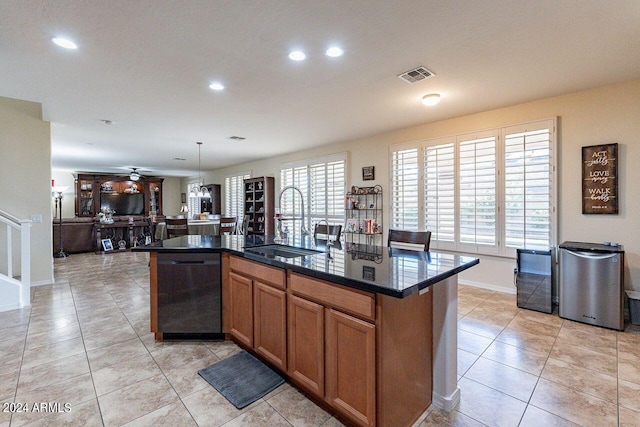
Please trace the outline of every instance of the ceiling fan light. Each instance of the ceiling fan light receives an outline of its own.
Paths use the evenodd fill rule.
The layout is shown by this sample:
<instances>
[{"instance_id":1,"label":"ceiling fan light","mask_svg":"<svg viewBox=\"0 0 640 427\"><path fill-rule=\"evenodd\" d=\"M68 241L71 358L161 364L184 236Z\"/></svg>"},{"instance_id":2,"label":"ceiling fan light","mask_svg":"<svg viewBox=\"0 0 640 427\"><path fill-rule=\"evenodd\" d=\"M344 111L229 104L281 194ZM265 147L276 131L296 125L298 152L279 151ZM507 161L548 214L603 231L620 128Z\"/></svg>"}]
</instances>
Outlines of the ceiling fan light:
<instances>
[{"instance_id":1,"label":"ceiling fan light","mask_svg":"<svg viewBox=\"0 0 640 427\"><path fill-rule=\"evenodd\" d=\"M440 101L440 94L434 93L430 94L428 94L422 97L422 103L427 106L433 106L439 103Z\"/></svg>"},{"instance_id":2,"label":"ceiling fan light","mask_svg":"<svg viewBox=\"0 0 640 427\"><path fill-rule=\"evenodd\" d=\"M140 179L140 175L136 172L132 172L130 175L130 179L133 181L138 181Z\"/></svg>"}]
</instances>

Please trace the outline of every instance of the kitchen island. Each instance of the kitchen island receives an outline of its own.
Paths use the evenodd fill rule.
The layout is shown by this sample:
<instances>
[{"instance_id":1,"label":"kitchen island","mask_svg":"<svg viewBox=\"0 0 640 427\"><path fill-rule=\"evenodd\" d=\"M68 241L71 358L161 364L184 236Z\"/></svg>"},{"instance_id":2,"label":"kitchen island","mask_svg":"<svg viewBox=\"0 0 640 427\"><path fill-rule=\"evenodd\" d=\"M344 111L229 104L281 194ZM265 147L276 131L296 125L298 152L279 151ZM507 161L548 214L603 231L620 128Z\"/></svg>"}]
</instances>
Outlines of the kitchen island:
<instances>
[{"instance_id":1,"label":"kitchen island","mask_svg":"<svg viewBox=\"0 0 640 427\"><path fill-rule=\"evenodd\" d=\"M460 394L457 385L457 274L479 262L475 258L445 253L412 251L375 246L330 244L309 238L291 239L285 244L271 236L208 236L190 235L166 240L134 249L150 252L151 282L151 328L157 339L166 339L158 325L158 284L158 259L175 253L187 259L191 254L200 261L208 255L221 257L222 332L282 373L317 401L334 410L352 425L409 426L432 404L450 411L457 403Z\"/></svg>"}]
</instances>

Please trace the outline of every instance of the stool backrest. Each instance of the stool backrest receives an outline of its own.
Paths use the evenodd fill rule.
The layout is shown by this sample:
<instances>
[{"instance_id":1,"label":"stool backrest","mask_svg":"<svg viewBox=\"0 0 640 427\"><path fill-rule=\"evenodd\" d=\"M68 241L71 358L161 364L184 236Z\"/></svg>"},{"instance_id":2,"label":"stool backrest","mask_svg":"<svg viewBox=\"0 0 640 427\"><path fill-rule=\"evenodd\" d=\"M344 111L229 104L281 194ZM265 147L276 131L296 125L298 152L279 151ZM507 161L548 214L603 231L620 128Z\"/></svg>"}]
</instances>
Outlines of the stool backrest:
<instances>
[{"instance_id":1,"label":"stool backrest","mask_svg":"<svg viewBox=\"0 0 640 427\"><path fill-rule=\"evenodd\" d=\"M418 245L422 246L424 251L428 251L430 246L431 232L429 231L419 231L397 230L389 229L388 238L388 246L391 247L393 242L408 244Z\"/></svg>"}]
</instances>

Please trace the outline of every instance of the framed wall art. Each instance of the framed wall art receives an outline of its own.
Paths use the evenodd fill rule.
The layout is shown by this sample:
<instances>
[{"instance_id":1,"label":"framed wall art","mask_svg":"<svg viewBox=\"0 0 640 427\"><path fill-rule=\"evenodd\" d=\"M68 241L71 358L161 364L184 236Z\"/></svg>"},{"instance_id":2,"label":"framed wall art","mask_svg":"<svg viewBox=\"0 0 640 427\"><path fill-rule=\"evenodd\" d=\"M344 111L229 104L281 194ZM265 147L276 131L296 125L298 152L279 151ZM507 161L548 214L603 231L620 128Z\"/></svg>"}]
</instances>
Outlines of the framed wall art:
<instances>
[{"instance_id":1,"label":"framed wall art","mask_svg":"<svg viewBox=\"0 0 640 427\"><path fill-rule=\"evenodd\" d=\"M364 181L373 180L375 179L375 167L373 166L367 166L362 168L362 178Z\"/></svg>"},{"instance_id":2,"label":"framed wall art","mask_svg":"<svg viewBox=\"0 0 640 427\"><path fill-rule=\"evenodd\" d=\"M612 144L598 145L582 147L582 214L619 214L618 185L618 143Z\"/></svg>"}]
</instances>

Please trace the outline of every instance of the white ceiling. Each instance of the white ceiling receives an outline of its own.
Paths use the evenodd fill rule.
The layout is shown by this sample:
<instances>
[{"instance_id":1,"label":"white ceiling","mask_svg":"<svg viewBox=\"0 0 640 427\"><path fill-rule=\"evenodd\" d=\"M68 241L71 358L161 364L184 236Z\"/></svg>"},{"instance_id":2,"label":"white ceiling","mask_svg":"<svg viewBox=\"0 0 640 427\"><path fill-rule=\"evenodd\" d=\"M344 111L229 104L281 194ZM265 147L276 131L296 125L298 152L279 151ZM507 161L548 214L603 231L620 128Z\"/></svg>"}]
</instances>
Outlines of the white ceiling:
<instances>
[{"instance_id":1,"label":"white ceiling","mask_svg":"<svg viewBox=\"0 0 640 427\"><path fill-rule=\"evenodd\" d=\"M52 123L52 168L73 171L119 172L134 166L151 175L188 176L198 172L197 141L202 141L202 170L213 169L321 145L354 139L396 129L604 85L640 78L640 0L525 0L278 0L86 0L80 1L2 0L0 4L0 96L42 102L45 118ZM411 85L395 76L416 66L425 66L437 76ZM63 50L49 42L54 35L70 36L80 47L74 51ZM419 101L423 94L441 92L443 101L435 107L424 107ZM346 51L342 58L327 58L323 51L334 42ZM308 53L306 62L289 61L287 53L296 47ZM212 92L207 85L217 79L227 87L223 92ZM247 138L240 143L227 139L233 135ZM113 126L104 125L103 119L113 120Z\"/></svg>"}]
</instances>

